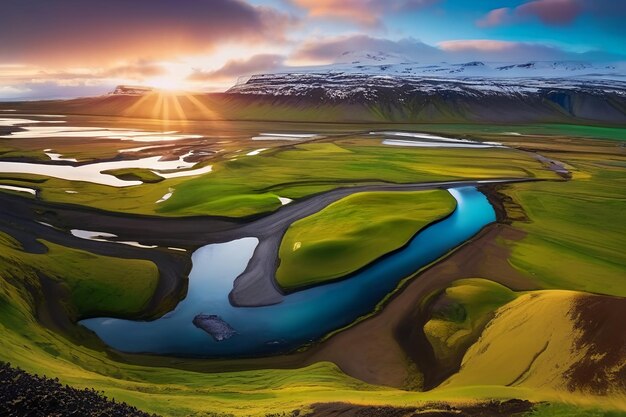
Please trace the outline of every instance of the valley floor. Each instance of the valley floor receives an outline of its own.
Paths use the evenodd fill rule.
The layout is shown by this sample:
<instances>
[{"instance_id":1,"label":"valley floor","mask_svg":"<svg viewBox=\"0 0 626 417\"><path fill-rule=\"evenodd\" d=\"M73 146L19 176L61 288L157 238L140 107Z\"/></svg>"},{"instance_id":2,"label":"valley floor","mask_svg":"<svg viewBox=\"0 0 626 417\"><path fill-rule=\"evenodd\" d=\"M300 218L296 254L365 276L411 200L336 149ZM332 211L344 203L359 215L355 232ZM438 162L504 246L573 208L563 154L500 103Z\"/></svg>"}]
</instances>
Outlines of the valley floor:
<instances>
[{"instance_id":1,"label":"valley floor","mask_svg":"<svg viewBox=\"0 0 626 417\"><path fill-rule=\"evenodd\" d=\"M381 146L385 126L325 127L318 137L291 142L276 140L259 145L250 138L265 131L266 125L247 124L243 130L221 126L225 138L193 137L136 152L135 159L162 154L174 159L190 153L201 166L212 166L211 174L157 179L143 171L132 172L139 185L120 187L1 171L3 162L47 163L44 149L50 149L50 140L4 138L0 145L0 185L33 189L35 193L0 188L0 359L29 372L54 377L77 388L93 388L147 412L166 416L215 415L257 416L290 414L327 416L410 415L452 415L613 416L626 414L626 303L625 209L626 129L613 127L606 136L600 128L546 126L507 127L472 125L411 126L411 130L422 130L471 140L502 143L506 148L480 149L452 149ZM435 181L470 181L486 194L498 217L471 239L405 279L368 314L292 353L269 357L204 359L124 353L106 346L94 333L76 323L81 319L104 316L143 320L159 317L173 309L186 294L191 253L203 245L229 241L275 213L287 213L345 187L383 187ZM78 159L77 165L126 157L121 150L138 145L102 138L85 151L81 141L63 136L53 144L58 153ZM147 129L152 122L115 119L116 126ZM109 232L98 240L79 238L70 230ZM68 122L95 126L112 120L68 117ZM268 225L261 237L285 232L295 217L275 229ZM291 125L271 127L283 133L315 129L313 125L295 127ZM208 135L192 124L175 127L189 134ZM490 179L525 181L487 184ZM366 266L373 262L370 255L360 260ZM352 227L359 233L363 227L356 221Z\"/></svg>"}]
</instances>

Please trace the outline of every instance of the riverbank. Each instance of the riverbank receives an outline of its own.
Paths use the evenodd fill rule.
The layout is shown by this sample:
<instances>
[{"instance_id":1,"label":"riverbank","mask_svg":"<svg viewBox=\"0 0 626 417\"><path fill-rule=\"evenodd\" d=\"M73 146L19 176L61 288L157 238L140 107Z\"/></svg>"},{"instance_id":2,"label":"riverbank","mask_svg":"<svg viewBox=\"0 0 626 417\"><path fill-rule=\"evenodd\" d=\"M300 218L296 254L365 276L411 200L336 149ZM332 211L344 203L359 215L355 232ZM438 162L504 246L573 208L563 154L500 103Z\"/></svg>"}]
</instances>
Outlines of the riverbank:
<instances>
[{"instance_id":1,"label":"riverbank","mask_svg":"<svg viewBox=\"0 0 626 417\"><path fill-rule=\"evenodd\" d=\"M229 295L230 303L239 307L257 307L279 303L284 299L283 290L278 287L274 277L279 258L279 249L282 238L289 226L294 222L317 212L346 196L361 192L378 191L417 191L435 189L446 189L466 186L470 187L483 186L489 184L500 184L530 181L538 181L533 178L513 178L507 179L431 182L415 184L392 184L363 186L339 188L298 201L280 209L275 213L250 224L243 228L248 234L242 233L242 236L253 236L259 238L260 242L244 272L236 278L233 289Z\"/></svg>"},{"instance_id":2,"label":"riverbank","mask_svg":"<svg viewBox=\"0 0 626 417\"><path fill-rule=\"evenodd\" d=\"M433 385L455 369L440 369L433 361L429 361L427 353L431 348L424 338L412 332L407 337L397 333L399 326L410 322L412 328L419 327L416 317L420 317L422 301L428 295L443 290L456 280L470 276L478 276L495 281L516 290L528 290L536 288L529 279L506 263L507 249L501 241L521 239L520 233L506 225L494 224L487 227L476 236L437 262L407 279L386 301L376 313L352 326L334 333L322 341L309 346L302 351L286 355L261 358L221 359L209 360L176 358L118 353L125 361L153 366L174 366L183 369L210 372L273 368L297 368L323 361L334 362L346 374L373 384L407 388L411 386L415 389L415 379L424 374L424 384ZM410 362L420 365L411 367ZM426 355L421 361L422 353Z\"/></svg>"},{"instance_id":3,"label":"riverbank","mask_svg":"<svg viewBox=\"0 0 626 417\"><path fill-rule=\"evenodd\" d=\"M169 252L165 255L162 251L152 250L144 250L137 248L127 248L123 245L107 244L102 244L98 242L87 241L83 239L74 239L58 230L38 224L32 227L37 227L49 234L44 237L49 240L53 240L58 237L59 233L65 239L73 239L73 244L93 246L103 245L110 249L116 249L131 250L137 254L147 252L157 254L164 257L170 256ZM307 200L299 201L301 208L296 205L292 206L293 213L291 213L280 210L273 216L280 214L283 227L287 227L290 221L295 216L299 215L303 216L310 210L315 210L319 206L316 204L306 204L312 202ZM285 365L281 365L281 367L285 366L289 367L294 363L302 364L303 363L313 363L318 360L329 360L340 364L341 368L360 367L357 365L350 365L350 362L354 362L353 358L338 359L334 357L333 349L330 349L330 354L327 359L325 354L321 359L313 359L309 361L304 358L287 359ZM388 189L399 190L404 190L414 188L419 189L445 187L462 184L463 185L468 185L468 182L460 182L450 183L434 183L410 185L388 185L380 186ZM270 214L269 218L260 219L247 225L242 226L238 229L251 230L266 230L272 227L276 227L276 222L272 219ZM112 216L108 213L102 213L104 217L98 220L98 216L86 216L93 222L97 222L106 223L114 227L115 221L122 216ZM47 316L54 318L49 320L50 322L59 323L64 321L62 309L48 311ZM331 198L336 199L340 198L342 194L347 194L358 191L352 187L348 189L340 189L331 194ZM43 291L48 291L52 299L57 295L55 285L45 285ZM328 203L328 193L317 196L323 200L317 200L318 204ZM71 213L73 219L77 218L77 207L71 207L69 213L65 213L66 216ZM395 386L401 386L406 382L400 382L396 381L387 381L384 383ZM354 375L369 381L371 379L361 371ZM143 216L137 216L142 218L136 220L147 221L151 222L157 219L146 218ZM511 181L509 180L495 180L499 183ZM36 202L37 206L46 205L42 202ZM172 229L176 229L176 224L168 226ZM69 221L67 217L61 216L64 221ZM167 222L177 221L174 219L167 219ZM179 297L184 297L184 292L181 292ZM67 327L71 327L71 323L66 322ZM187 221L180 218L182 224ZM202 232L198 227L195 232ZM184 254L177 254L184 259ZM153 300L155 306L160 304ZM471 182L475 185L478 185L478 182ZM481 181L480 184L484 185L485 181ZM212 226L208 222L205 226ZM219 231L215 234L219 238ZM73 329L66 329L72 333ZM240 233L245 236L247 232ZM159 229L163 232L166 228ZM18 212L22 213L25 211L19 210ZM202 237L207 238L206 233ZM228 231L229 234L235 231ZM341 363L348 363L345 366ZM512 180L516 182L521 180ZM67 241L62 243L68 244ZM173 280L170 278L168 282ZM44 309L39 310L44 312ZM248 361L244 359L243 362ZM376 380L378 376L373 379ZM173 275L169 275L171 278ZM121 235L126 237L124 234Z\"/></svg>"}]
</instances>

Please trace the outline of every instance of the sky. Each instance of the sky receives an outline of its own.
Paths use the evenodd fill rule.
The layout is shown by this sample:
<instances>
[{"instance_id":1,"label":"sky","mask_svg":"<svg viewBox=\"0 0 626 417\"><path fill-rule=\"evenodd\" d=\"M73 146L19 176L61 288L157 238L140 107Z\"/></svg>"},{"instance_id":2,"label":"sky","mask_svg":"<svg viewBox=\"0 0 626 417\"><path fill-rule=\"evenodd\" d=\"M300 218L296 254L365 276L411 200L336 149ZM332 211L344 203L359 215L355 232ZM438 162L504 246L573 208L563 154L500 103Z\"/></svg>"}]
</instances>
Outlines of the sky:
<instances>
[{"instance_id":1,"label":"sky","mask_svg":"<svg viewBox=\"0 0 626 417\"><path fill-rule=\"evenodd\" d=\"M626 61L626 0L105 0L0 0L0 100L17 100L76 97L103 94L120 84L147 85L161 88L222 92L242 76L300 66L321 65L340 61L343 52L370 53L382 52L425 63L474 61L515 62L538 60Z\"/></svg>"}]
</instances>

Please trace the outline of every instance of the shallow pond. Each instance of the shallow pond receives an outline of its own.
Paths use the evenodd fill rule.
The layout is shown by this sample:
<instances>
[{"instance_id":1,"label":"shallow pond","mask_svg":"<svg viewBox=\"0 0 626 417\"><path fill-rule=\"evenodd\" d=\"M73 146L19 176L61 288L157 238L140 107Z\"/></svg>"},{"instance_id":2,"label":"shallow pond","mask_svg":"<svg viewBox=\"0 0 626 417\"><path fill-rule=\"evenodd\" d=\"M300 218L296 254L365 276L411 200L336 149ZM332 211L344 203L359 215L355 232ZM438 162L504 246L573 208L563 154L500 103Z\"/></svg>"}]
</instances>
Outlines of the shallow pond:
<instances>
[{"instance_id":1,"label":"shallow pond","mask_svg":"<svg viewBox=\"0 0 626 417\"><path fill-rule=\"evenodd\" d=\"M471 186L449 190L457 201L457 207L451 216L426 228L415 236L405 248L382 259L348 279L297 292L287 296L281 304L252 308L233 307L227 298L236 277L243 272L258 242L256 238L245 238L225 243L207 245L196 250L192 256L193 266L190 275L188 295L173 311L154 321L147 322L106 318L84 319L81 324L92 330L109 345L121 351L209 357L247 356L280 353L319 339L330 332L349 324L359 317L370 313L383 298L395 289L400 281L475 235L482 228L495 220L495 212L484 195ZM237 332L231 338L218 342L209 334L195 326L191 321L199 314L218 315Z\"/></svg>"},{"instance_id":2,"label":"shallow pond","mask_svg":"<svg viewBox=\"0 0 626 417\"><path fill-rule=\"evenodd\" d=\"M123 180L111 175L103 173L103 171L130 168L142 168L151 170L164 178L172 178L205 174L211 172L213 166L209 165L194 169L189 169L196 164L183 161L186 155L174 160L167 161L158 156L132 160L124 160L77 165L60 165L5 161L0 161L0 173L34 174L75 181L81 181L118 187L124 187L144 184L140 181L134 180ZM163 170L173 172L161 172Z\"/></svg>"}]
</instances>

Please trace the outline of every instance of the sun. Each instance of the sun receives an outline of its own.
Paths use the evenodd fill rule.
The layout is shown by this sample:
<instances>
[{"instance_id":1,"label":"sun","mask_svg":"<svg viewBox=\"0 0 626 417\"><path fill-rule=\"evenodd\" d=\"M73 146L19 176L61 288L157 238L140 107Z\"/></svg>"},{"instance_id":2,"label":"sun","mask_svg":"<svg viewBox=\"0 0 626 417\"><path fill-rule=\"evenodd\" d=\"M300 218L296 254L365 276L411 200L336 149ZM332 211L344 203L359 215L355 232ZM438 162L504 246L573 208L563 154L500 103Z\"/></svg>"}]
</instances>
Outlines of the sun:
<instances>
[{"instance_id":1,"label":"sun","mask_svg":"<svg viewBox=\"0 0 626 417\"><path fill-rule=\"evenodd\" d=\"M169 73L159 76L150 78L145 81L145 84L149 86L160 90L173 91L183 91L189 87L188 83L186 80L186 74L178 73Z\"/></svg>"}]
</instances>

